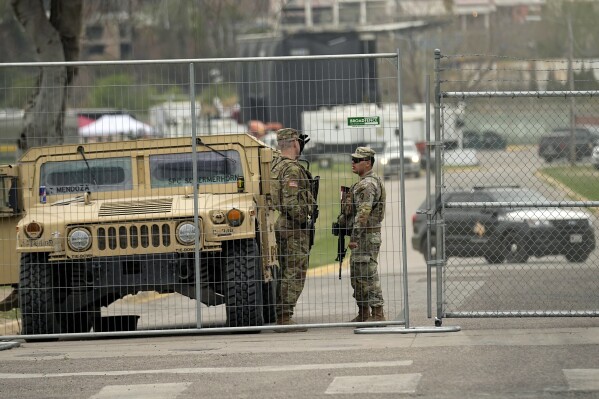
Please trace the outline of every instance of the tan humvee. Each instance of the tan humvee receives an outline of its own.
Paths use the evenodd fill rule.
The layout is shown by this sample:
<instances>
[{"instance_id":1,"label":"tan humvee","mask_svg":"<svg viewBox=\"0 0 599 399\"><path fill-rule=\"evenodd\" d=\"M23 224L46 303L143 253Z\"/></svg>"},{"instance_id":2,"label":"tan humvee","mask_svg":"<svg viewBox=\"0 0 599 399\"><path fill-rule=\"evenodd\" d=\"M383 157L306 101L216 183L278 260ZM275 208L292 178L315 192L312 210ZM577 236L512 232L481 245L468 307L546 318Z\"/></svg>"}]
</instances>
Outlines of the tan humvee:
<instances>
[{"instance_id":1,"label":"tan humvee","mask_svg":"<svg viewBox=\"0 0 599 399\"><path fill-rule=\"evenodd\" d=\"M259 326L274 319L274 294L278 267L269 184L273 150L247 134L205 136L196 141L197 202L192 183L194 178L193 143L192 137L54 146L29 149L16 165L0 167L0 235L2 250L0 284L18 284L23 334L71 333L98 330L100 309L123 297L140 291L177 292L208 305L226 304L228 326ZM194 221L194 209L197 205L198 219ZM196 247L200 257L196 263Z\"/></svg>"}]
</instances>

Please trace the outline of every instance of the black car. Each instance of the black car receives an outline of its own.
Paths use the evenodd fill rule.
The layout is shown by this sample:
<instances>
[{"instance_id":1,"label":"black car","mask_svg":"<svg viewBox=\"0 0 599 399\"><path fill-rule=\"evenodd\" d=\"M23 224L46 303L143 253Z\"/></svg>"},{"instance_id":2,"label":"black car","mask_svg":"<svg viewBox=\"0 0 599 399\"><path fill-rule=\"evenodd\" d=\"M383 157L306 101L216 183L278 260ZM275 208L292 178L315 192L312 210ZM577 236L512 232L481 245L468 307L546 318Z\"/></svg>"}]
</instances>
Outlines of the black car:
<instances>
[{"instance_id":1,"label":"black car","mask_svg":"<svg viewBox=\"0 0 599 399\"><path fill-rule=\"evenodd\" d=\"M482 208L444 208L445 235L445 257L484 257L488 263L525 263L531 256L540 257L551 255L564 255L569 262L584 262L595 248L595 240L594 229L587 214L583 212L559 208L534 207L518 208L492 207ZM550 201L537 192L519 187L483 187L470 190L448 192L443 195L443 203L456 202L499 202L544 204ZM427 256L426 215L417 213L413 217L413 226L412 247ZM432 230L431 253L436 254L435 230ZM424 202L419 209L427 209Z\"/></svg>"},{"instance_id":2,"label":"black car","mask_svg":"<svg viewBox=\"0 0 599 399\"><path fill-rule=\"evenodd\" d=\"M481 139L480 134L478 131L467 130L463 132L462 140L463 148L477 149L480 148L481 142L480 144Z\"/></svg>"},{"instance_id":3,"label":"black car","mask_svg":"<svg viewBox=\"0 0 599 399\"><path fill-rule=\"evenodd\" d=\"M498 150L503 150L507 148L507 139L498 133L494 131L489 130L479 133L476 131L468 130L463 132L463 141L462 139L463 148Z\"/></svg>"},{"instance_id":4,"label":"black car","mask_svg":"<svg viewBox=\"0 0 599 399\"><path fill-rule=\"evenodd\" d=\"M540 138L538 155L548 162L561 158L570 158L572 145L574 141L574 153L576 160L580 160L591 155L594 147L599 140L597 135L584 128L578 128L574 129L574 140L572 138L572 131L568 128L555 129Z\"/></svg>"}]
</instances>

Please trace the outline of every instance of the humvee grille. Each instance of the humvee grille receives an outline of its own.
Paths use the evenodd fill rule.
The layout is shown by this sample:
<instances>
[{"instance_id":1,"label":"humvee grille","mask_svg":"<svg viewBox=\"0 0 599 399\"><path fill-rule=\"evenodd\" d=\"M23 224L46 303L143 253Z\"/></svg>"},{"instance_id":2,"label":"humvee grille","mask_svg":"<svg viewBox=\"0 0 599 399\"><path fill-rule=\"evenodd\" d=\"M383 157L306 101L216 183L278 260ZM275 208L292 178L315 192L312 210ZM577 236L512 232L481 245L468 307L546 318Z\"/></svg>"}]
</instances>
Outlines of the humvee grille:
<instances>
[{"instance_id":1,"label":"humvee grille","mask_svg":"<svg viewBox=\"0 0 599 399\"><path fill-rule=\"evenodd\" d=\"M105 227L101 227L97 229L97 244L99 250L106 250L125 249L169 247L171 244L171 226L167 223L147 223L149 224L121 225L112 225Z\"/></svg>"},{"instance_id":2,"label":"humvee grille","mask_svg":"<svg viewBox=\"0 0 599 399\"><path fill-rule=\"evenodd\" d=\"M102 204L99 211L99 216L115 216L126 215L141 214L164 213L170 212L172 207L172 198L163 198L161 199L139 201L119 202L107 202Z\"/></svg>"}]
</instances>

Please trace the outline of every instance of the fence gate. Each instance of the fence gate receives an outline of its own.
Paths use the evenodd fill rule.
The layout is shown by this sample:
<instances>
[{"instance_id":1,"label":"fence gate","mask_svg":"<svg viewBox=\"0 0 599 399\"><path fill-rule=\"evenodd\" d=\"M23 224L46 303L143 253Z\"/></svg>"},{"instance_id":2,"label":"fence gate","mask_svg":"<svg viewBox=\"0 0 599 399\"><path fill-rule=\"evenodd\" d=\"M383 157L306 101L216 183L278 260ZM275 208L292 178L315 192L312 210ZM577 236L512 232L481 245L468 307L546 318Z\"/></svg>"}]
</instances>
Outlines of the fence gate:
<instances>
[{"instance_id":1,"label":"fence gate","mask_svg":"<svg viewBox=\"0 0 599 399\"><path fill-rule=\"evenodd\" d=\"M111 334L149 334L200 331L277 329L273 317L278 271L273 247L262 245L272 232L266 219L272 216L268 169L261 166L270 161L268 146L276 146L276 129L293 126L311 136L303 153L313 175L320 176L319 211L307 278L293 316L298 324L314 327L348 325L358 312L349 277L349 250L341 270L337 258L337 238L330 233L340 210L340 186L350 186L359 179L351 171L350 154L360 145L376 149L375 171L385 178L387 212L383 222L379 269L387 320L372 325L405 325L404 255L405 217L400 189L400 163L386 162L399 156L400 99L398 53L359 55L101 62L1 64L3 100L7 108L0 116L0 147L3 164L13 165L1 169L0 202L0 301L18 286L22 308L5 307L0 313L0 334L13 338L24 332L30 338ZM67 92L65 118L60 137L53 140L41 126L48 125L53 113L22 109L36 89L37 75L43 72L45 93L55 99L45 105L59 110L63 87L52 87L67 67L77 67L77 74ZM24 118L38 121L30 126L26 143L21 136ZM39 148L20 154L17 142ZM243 237L230 239L245 227Z\"/></svg>"},{"instance_id":2,"label":"fence gate","mask_svg":"<svg viewBox=\"0 0 599 399\"><path fill-rule=\"evenodd\" d=\"M599 90L574 90L594 85L597 63L511 59L504 57L445 55L437 51L435 57L436 137L431 142L431 195L423 217L429 226L430 244L422 246L428 251L429 265L436 274L437 289L436 324L446 317L506 317L599 316L599 254L596 243L599 225L597 209L599 197L599 154L595 146L599 133Z\"/></svg>"}]
</instances>

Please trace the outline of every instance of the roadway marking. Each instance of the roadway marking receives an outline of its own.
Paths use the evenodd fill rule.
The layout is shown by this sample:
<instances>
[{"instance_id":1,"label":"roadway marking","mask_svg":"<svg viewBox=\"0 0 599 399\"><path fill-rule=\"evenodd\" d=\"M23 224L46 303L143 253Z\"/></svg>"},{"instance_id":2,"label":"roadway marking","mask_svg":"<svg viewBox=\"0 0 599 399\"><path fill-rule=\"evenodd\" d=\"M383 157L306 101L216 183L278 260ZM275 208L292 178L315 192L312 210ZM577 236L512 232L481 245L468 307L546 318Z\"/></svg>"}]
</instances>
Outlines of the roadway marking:
<instances>
[{"instance_id":1,"label":"roadway marking","mask_svg":"<svg viewBox=\"0 0 599 399\"><path fill-rule=\"evenodd\" d=\"M416 389L423 374L417 373L412 374L373 375L361 376L352 376L336 377L326 390L324 394L353 394L388 393L401 394L399 393L411 394L415 393Z\"/></svg>"},{"instance_id":2,"label":"roadway marking","mask_svg":"<svg viewBox=\"0 0 599 399\"><path fill-rule=\"evenodd\" d=\"M569 389L571 391L599 391L599 369L564 369L563 372L568 383Z\"/></svg>"},{"instance_id":3,"label":"roadway marking","mask_svg":"<svg viewBox=\"0 0 599 399\"><path fill-rule=\"evenodd\" d=\"M92 396L88 399L111 399L115 398L124 399L173 399L188 388L193 383L166 383L162 384L151 384L129 385L109 385L102 388L99 393Z\"/></svg>"},{"instance_id":4,"label":"roadway marking","mask_svg":"<svg viewBox=\"0 0 599 399\"><path fill-rule=\"evenodd\" d=\"M339 270L339 262L335 263L324 265L309 269L306 276L313 277L317 277L328 276L338 274ZM345 271L349 268L349 261L346 259L350 258L347 255L342 264L342 270Z\"/></svg>"},{"instance_id":5,"label":"roadway marking","mask_svg":"<svg viewBox=\"0 0 599 399\"><path fill-rule=\"evenodd\" d=\"M262 373L318 370L335 369L349 369L379 367L388 367L409 366L413 364L412 360L405 360L403 361L391 361L348 363L320 364L288 365L249 367L202 368L186 368L151 370L127 370L105 371L76 372L70 373L50 373L46 374L38 373L25 374L13 373L0 373L0 379L19 379L42 378L56 378L86 376L120 376L150 374L215 374L238 373Z\"/></svg>"}]
</instances>

